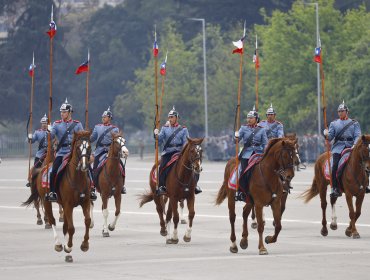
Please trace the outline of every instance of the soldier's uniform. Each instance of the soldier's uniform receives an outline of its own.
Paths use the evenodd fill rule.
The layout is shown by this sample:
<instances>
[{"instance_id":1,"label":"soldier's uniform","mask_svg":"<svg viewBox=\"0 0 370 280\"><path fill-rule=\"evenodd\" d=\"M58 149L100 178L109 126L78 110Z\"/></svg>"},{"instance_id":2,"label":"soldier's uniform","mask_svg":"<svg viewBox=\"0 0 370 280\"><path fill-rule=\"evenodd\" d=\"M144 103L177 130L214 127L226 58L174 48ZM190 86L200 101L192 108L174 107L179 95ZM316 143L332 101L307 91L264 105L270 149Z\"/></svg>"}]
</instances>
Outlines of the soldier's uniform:
<instances>
[{"instance_id":1,"label":"soldier's uniform","mask_svg":"<svg viewBox=\"0 0 370 280\"><path fill-rule=\"evenodd\" d=\"M333 159L332 172L332 179L333 189L332 196L337 197L341 195L338 185L336 174L338 167L339 159L340 161L342 151L346 148L349 148L356 144L361 134L360 124L355 120L351 119L347 116L343 119L337 119L331 122L329 127L328 134L328 140L331 141L336 138L338 138L334 142L331 147L331 151ZM338 106L338 111L344 111L344 110L348 112L348 107L343 103ZM339 137L339 138L337 136L348 123L351 123Z\"/></svg>"},{"instance_id":2,"label":"soldier's uniform","mask_svg":"<svg viewBox=\"0 0 370 280\"><path fill-rule=\"evenodd\" d=\"M30 143L35 143L35 142L39 143L38 149L35 156L34 163L34 167L37 168L41 167L46 155L48 142L48 133L47 129L44 129L40 128L33 133L32 138L28 139ZM48 119L45 113L44 117L41 118L40 123L43 124L47 124L48 120Z\"/></svg>"},{"instance_id":3,"label":"soldier's uniform","mask_svg":"<svg viewBox=\"0 0 370 280\"><path fill-rule=\"evenodd\" d=\"M267 120L264 120L260 122L259 125L265 128L267 137L268 139L275 138L282 138L284 137L284 133L283 124L280 122L276 120L275 120L271 122ZM271 104L269 108L267 109L266 114L267 115L272 114L276 115L276 113Z\"/></svg>"},{"instance_id":4,"label":"soldier's uniform","mask_svg":"<svg viewBox=\"0 0 370 280\"><path fill-rule=\"evenodd\" d=\"M55 121L52 126L50 132L52 137L56 137L59 143L57 147L61 147L56 151L56 157L53 163L52 170L50 176L50 192L47 198L48 200L53 202L57 200L56 196L55 187L55 180L57 171L59 167L62 163L64 156L71 152L71 145L74 132L78 131L83 130L82 124L79 121L70 119L72 120L67 121L59 120ZM61 105L60 109L61 113L63 111L73 112L72 107L67 100ZM67 131L67 136L63 142L61 143L63 136ZM72 126L72 129L68 129Z\"/></svg>"},{"instance_id":5,"label":"soldier's uniform","mask_svg":"<svg viewBox=\"0 0 370 280\"><path fill-rule=\"evenodd\" d=\"M256 124L252 126L247 124L241 126L238 133L239 141L243 142L244 146L242 150L239 154L240 164L241 162L242 171L244 171L248 164L250 158L253 154L258 153L262 154L267 144L268 140L265 129L261 126ZM239 184L242 189L246 186L249 178L249 174L243 174L239 179ZM253 110L248 113L247 117L251 118L255 117L258 122L258 114L253 107ZM239 200L246 200L242 197L239 197ZM239 193L237 196L241 194Z\"/></svg>"},{"instance_id":6,"label":"soldier's uniform","mask_svg":"<svg viewBox=\"0 0 370 280\"><path fill-rule=\"evenodd\" d=\"M96 148L94 152L93 174L96 175L94 171L95 171L99 164L100 158L104 155L108 153L110 146L112 142L112 137L111 133L119 133L119 127L115 126L109 122L105 124L103 123L95 125L92 134L90 138L91 144L98 140L100 142L96 144ZM113 120L113 115L109 106L108 109L102 113L102 117L108 117ZM121 193L126 195L126 189L123 185ZM124 164L120 161L122 168L124 168ZM102 139L99 138L104 135Z\"/></svg>"}]
</instances>

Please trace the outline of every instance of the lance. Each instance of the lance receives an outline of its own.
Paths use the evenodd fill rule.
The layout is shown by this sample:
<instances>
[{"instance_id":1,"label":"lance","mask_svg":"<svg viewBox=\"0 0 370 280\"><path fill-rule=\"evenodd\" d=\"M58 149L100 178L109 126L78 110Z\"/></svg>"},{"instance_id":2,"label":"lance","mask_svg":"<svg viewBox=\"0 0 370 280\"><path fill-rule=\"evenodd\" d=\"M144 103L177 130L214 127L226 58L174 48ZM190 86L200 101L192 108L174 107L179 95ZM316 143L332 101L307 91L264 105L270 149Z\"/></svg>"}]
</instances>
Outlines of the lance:
<instances>
[{"instance_id":1,"label":"lance","mask_svg":"<svg viewBox=\"0 0 370 280\"><path fill-rule=\"evenodd\" d=\"M166 74L167 60L168 51L167 49L165 60L161 65L160 73L162 77L161 82L161 93L159 109L159 119L161 117L162 113L162 108L164 92L164 87ZM160 119L159 120L159 124L160 123Z\"/></svg>"},{"instance_id":2,"label":"lance","mask_svg":"<svg viewBox=\"0 0 370 280\"><path fill-rule=\"evenodd\" d=\"M158 53L159 51L157 42L156 25L154 26L155 30L154 35L155 38L153 46L154 66L155 86L155 124L154 122L155 129L159 129L160 120L159 118L158 97ZM159 184L159 168L158 143L158 136L156 136L155 139L155 162L157 178L156 186L156 190L158 190Z\"/></svg>"},{"instance_id":3,"label":"lance","mask_svg":"<svg viewBox=\"0 0 370 280\"><path fill-rule=\"evenodd\" d=\"M30 101L29 118L28 122L29 126L27 130L27 134L28 134L32 133L33 113L33 106L34 86L34 73L35 67L34 52L33 54L33 59L29 69L29 74L31 77L31 92ZM32 144L33 143L29 142L29 152L28 171L28 179L30 184L31 178L30 174L31 170L31 158L32 148Z\"/></svg>"},{"instance_id":4,"label":"lance","mask_svg":"<svg viewBox=\"0 0 370 280\"><path fill-rule=\"evenodd\" d=\"M89 81L90 63L90 57L89 48L88 51L88 56L87 60L88 64L86 76L86 88L85 105L85 129L88 130L88 107L89 89Z\"/></svg>"},{"instance_id":5,"label":"lance","mask_svg":"<svg viewBox=\"0 0 370 280\"><path fill-rule=\"evenodd\" d=\"M259 108L258 106L259 102L258 104L259 99L258 94L258 82L259 74L258 76L259 66L258 50L257 35L256 33L255 50L255 55L254 53L253 61L255 65L255 80L256 78L255 84L256 102L255 101L256 107L256 108L257 113Z\"/></svg>"},{"instance_id":6,"label":"lance","mask_svg":"<svg viewBox=\"0 0 370 280\"><path fill-rule=\"evenodd\" d=\"M234 54L236 52L240 54L239 76L238 88L237 103L235 119L235 126L234 131L238 131L239 130L240 122L240 99L241 95L242 75L243 54L244 52L244 43L246 32L246 22L244 22L244 28L243 35L242 39L237 42L233 42L235 46L239 49L233 51ZM238 156L239 152L239 138L236 138L236 154L235 158L236 164L236 191L238 191L239 187L239 170L238 172L239 160ZM241 46L240 44L241 41Z\"/></svg>"}]
</instances>

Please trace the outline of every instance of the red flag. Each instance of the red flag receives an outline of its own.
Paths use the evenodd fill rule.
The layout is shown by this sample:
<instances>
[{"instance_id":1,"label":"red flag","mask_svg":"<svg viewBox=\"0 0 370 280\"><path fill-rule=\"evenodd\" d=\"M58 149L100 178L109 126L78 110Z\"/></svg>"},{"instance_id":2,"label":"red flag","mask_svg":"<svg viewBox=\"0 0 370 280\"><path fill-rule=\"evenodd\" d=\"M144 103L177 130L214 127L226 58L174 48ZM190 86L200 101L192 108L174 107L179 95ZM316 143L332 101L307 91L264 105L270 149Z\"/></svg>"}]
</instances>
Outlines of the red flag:
<instances>
[{"instance_id":1,"label":"red flag","mask_svg":"<svg viewBox=\"0 0 370 280\"><path fill-rule=\"evenodd\" d=\"M321 47L317 47L316 49L315 47L315 53L314 60L316 63L320 63L322 62L321 57Z\"/></svg>"},{"instance_id":2,"label":"red flag","mask_svg":"<svg viewBox=\"0 0 370 280\"><path fill-rule=\"evenodd\" d=\"M80 74L84 72L88 72L89 70L89 64L90 58L89 49L88 51L88 56L87 61L86 61L83 63L76 69L75 74Z\"/></svg>"},{"instance_id":3,"label":"red flag","mask_svg":"<svg viewBox=\"0 0 370 280\"><path fill-rule=\"evenodd\" d=\"M33 60L29 67L29 76L32 77L34 76L34 71L36 67L36 65L34 63L34 53L33 56Z\"/></svg>"},{"instance_id":4,"label":"red flag","mask_svg":"<svg viewBox=\"0 0 370 280\"><path fill-rule=\"evenodd\" d=\"M57 28L56 24L53 19L53 7L52 5L51 16L51 20L49 26L49 31L46 32L50 38L51 39L55 36Z\"/></svg>"},{"instance_id":5,"label":"red flag","mask_svg":"<svg viewBox=\"0 0 370 280\"><path fill-rule=\"evenodd\" d=\"M156 26L155 28L155 39L153 45L153 54L156 58L158 56L159 50L157 42L156 30Z\"/></svg>"},{"instance_id":6,"label":"red flag","mask_svg":"<svg viewBox=\"0 0 370 280\"><path fill-rule=\"evenodd\" d=\"M160 69L160 74L163 76L167 75L166 74L166 68L167 58L167 54L166 52L166 57L164 62L161 64Z\"/></svg>"},{"instance_id":7,"label":"red flag","mask_svg":"<svg viewBox=\"0 0 370 280\"><path fill-rule=\"evenodd\" d=\"M235 42L233 40L232 44L233 42L233 45L237 48L232 51L233 55L234 53L238 53L243 54L243 48L244 40L246 36L246 22L244 22L244 26L243 37L239 40Z\"/></svg>"}]
</instances>

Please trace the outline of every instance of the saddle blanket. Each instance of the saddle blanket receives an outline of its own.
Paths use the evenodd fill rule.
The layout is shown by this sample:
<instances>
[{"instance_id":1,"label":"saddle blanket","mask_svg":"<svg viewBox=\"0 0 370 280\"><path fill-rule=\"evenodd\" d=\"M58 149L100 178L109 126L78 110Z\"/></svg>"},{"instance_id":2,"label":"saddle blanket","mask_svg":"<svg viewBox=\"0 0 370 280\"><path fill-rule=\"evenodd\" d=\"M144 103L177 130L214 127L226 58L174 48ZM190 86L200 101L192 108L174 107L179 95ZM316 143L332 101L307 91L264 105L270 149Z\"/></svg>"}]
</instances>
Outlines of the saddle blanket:
<instances>
[{"instance_id":1,"label":"saddle blanket","mask_svg":"<svg viewBox=\"0 0 370 280\"><path fill-rule=\"evenodd\" d=\"M341 177L337 175L342 174L344 168L348 160L352 150L351 148L347 148L342 151L340 160L338 164L337 174L336 175L339 180L339 177ZM327 180L330 180L330 174L328 160L325 160L325 163L323 169L324 169L323 172ZM331 155L330 160L330 166L334 165L333 164L333 160Z\"/></svg>"},{"instance_id":2,"label":"saddle blanket","mask_svg":"<svg viewBox=\"0 0 370 280\"><path fill-rule=\"evenodd\" d=\"M239 177L255 166L258 163L262 160L263 156L263 154L255 154L251 156L248 162L248 165L243 172L241 169L241 163L239 163L238 167L238 171ZM228 182L228 185L229 189L236 190L237 176L236 168L234 168L230 175Z\"/></svg>"},{"instance_id":3,"label":"saddle blanket","mask_svg":"<svg viewBox=\"0 0 370 280\"><path fill-rule=\"evenodd\" d=\"M42 170L42 187L45 188L49 188L50 186L50 176L52 168L52 164L50 164L48 169L47 171L45 166ZM67 154L63 157L62 164L58 167L56 178L58 178L58 177L68 164L70 158L70 154L71 153Z\"/></svg>"},{"instance_id":4,"label":"saddle blanket","mask_svg":"<svg viewBox=\"0 0 370 280\"><path fill-rule=\"evenodd\" d=\"M180 156L181 152L180 152L173 154L170 160L163 169L158 172L162 173L163 171L164 170L169 167L178 160L179 156ZM155 183L157 183L157 174L156 169L155 167L151 173L151 180Z\"/></svg>"}]
</instances>

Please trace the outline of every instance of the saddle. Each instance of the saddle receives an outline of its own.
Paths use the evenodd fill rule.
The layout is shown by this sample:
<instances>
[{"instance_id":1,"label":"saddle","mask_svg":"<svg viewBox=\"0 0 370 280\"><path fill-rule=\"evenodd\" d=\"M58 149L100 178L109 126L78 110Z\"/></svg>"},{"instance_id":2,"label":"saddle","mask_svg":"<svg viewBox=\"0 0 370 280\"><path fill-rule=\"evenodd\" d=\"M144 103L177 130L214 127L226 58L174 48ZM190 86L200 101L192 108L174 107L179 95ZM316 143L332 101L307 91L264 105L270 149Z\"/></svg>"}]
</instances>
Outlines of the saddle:
<instances>
[{"instance_id":1,"label":"saddle","mask_svg":"<svg viewBox=\"0 0 370 280\"><path fill-rule=\"evenodd\" d=\"M338 167L336 175L336 177L340 187L341 187L341 178L345 167L349 159L352 150L351 148L347 148L342 151L340 161L339 159ZM329 167L328 160L325 160L325 163L323 167L323 172L327 180L330 180L330 172ZM334 165L333 164L333 160L331 155L330 162L330 166Z\"/></svg>"},{"instance_id":2,"label":"saddle","mask_svg":"<svg viewBox=\"0 0 370 280\"><path fill-rule=\"evenodd\" d=\"M241 170L241 163L239 163L238 168L238 170L239 178L247 172L252 172L254 167L262 160L263 156L263 154L253 154L250 158L248 162L248 166L244 169L246 170ZM237 180L236 171L236 166L231 173L228 182L228 188L234 190L236 190L236 184ZM247 182L246 190L248 187L249 182Z\"/></svg>"},{"instance_id":3,"label":"saddle","mask_svg":"<svg viewBox=\"0 0 370 280\"><path fill-rule=\"evenodd\" d=\"M166 170L167 174L170 171L174 163L178 160L181 153L182 152L178 152L178 153L173 154L169 162L159 171L160 175ZM154 183L157 183L157 179L156 168L154 168L153 172L152 170L151 178Z\"/></svg>"},{"instance_id":4,"label":"saddle","mask_svg":"<svg viewBox=\"0 0 370 280\"><path fill-rule=\"evenodd\" d=\"M59 167L57 171L57 174L55 178L56 182L55 185L56 189L58 189L59 183L67 165L69 161L71 154L69 153L63 157L62 163ZM50 188L50 176L52 168L52 166L50 163L48 170L45 169L47 169L46 166L42 169L42 187L45 188Z\"/></svg>"},{"instance_id":5,"label":"saddle","mask_svg":"<svg viewBox=\"0 0 370 280\"><path fill-rule=\"evenodd\" d=\"M99 162L99 163L96 169L93 170L93 178L94 184L98 191L99 193L100 191L100 190L98 182L99 175L103 169L103 168L107 162L108 158L108 154L106 153L100 157ZM120 164L119 163L120 170L123 177L125 177L125 168Z\"/></svg>"}]
</instances>

